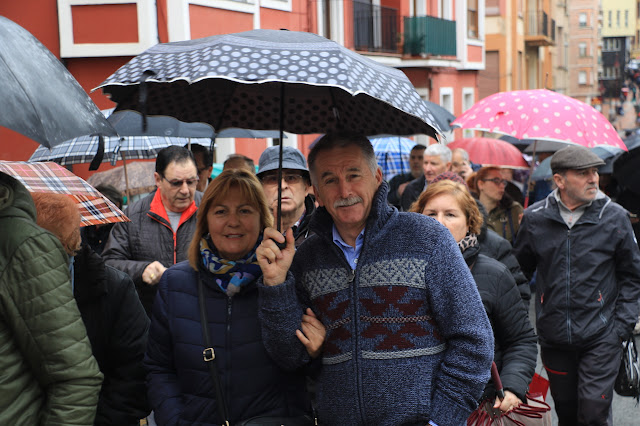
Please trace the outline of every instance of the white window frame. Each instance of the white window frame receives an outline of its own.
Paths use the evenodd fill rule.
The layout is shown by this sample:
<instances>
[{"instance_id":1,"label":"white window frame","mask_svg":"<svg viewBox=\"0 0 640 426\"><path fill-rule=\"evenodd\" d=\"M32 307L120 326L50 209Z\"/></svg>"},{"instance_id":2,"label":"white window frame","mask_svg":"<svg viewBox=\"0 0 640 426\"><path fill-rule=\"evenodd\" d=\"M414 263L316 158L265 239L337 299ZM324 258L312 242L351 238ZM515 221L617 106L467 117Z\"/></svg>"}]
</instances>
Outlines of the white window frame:
<instances>
[{"instance_id":1,"label":"white window frame","mask_svg":"<svg viewBox=\"0 0 640 426\"><path fill-rule=\"evenodd\" d=\"M587 82L588 78L587 71L583 70L578 72L578 84L581 85L586 85L589 83Z\"/></svg>"},{"instance_id":2,"label":"white window frame","mask_svg":"<svg viewBox=\"0 0 640 426\"><path fill-rule=\"evenodd\" d=\"M579 57L587 57L588 55L588 47L586 42L579 42L578 45L578 49Z\"/></svg>"},{"instance_id":3,"label":"white window frame","mask_svg":"<svg viewBox=\"0 0 640 426\"><path fill-rule=\"evenodd\" d=\"M455 110L454 93L454 87L441 87L439 90L439 105L441 106L453 114ZM453 140L453 131L444 132L445 141L449 142Z\"/></svg>"},{"instance_id":4,"label":"white window frame","mask_svg":"<svg viewBox=\"0 0 640 426\"><path fill-rule=\"evenodd\" d=\"M588 26L588 15L586 12L582 12L580 13L579 14L579 27L583 28ZM584 21L583 19L584 16Z\"/></svg>"},{"instance_id":5,"label":"white window frame","mask_svg":"<svg viewBox=\"0 0 640 426\"><path fill-rule=\"evenodd\" d=\"M319 30L319 35L330 39L344 45L344 0L316 0L317 10L317 27ZM324 12L321 4L325 2L331 2L330 12L331 28L331 34L323 34L323 28Z\"/></svg>"},{"instance_id":6,"label":"white window frame","mask_svg":"<svg viewBox=\"0 0 640 426\"><path fill-rule=\"evenodd\" d=\"M463 113L470 108L475 104L475 87L462 87L462 111ZM470 129L463 129L463 137L467 138L468 137L474 137L474 130Z\"/></svg>"},{"instance_id":7,"label":"white window frame","mask_svg":"<svg viewBox=\"0 0 640 426\"><path fill-rule=\"evenodd\" d=\"M58 12L58 26L60 41L60 54L62 58L91 57L135 56L152 46L158 43L157 20L157 12L155 3L147 0L57 0ZM136 4L138 23L138 42L124 43L75 43L73 36L73 25L72 6L118 5L119 4Z\"/></svg>"}]
</instances>

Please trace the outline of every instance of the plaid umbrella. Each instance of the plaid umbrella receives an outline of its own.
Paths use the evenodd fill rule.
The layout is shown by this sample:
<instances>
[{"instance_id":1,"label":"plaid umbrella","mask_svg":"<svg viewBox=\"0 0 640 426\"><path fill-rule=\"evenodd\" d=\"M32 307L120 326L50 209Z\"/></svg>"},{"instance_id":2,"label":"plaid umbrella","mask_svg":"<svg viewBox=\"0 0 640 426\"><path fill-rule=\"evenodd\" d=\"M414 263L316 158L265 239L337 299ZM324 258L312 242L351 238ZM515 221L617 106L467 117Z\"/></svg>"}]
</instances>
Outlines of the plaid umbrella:
<instances>
[{"instance_id":1,"label":"plaid umbrella","mask_svg":"<svg viewBox=\"0 0 640 426\"><path fill-rule=\"evenodd\" d=\"M381 138L374 138L370 139L376 156L377 162L382 170L384 179L388 181L396 175L410 170L409 162L411 149L417 144L412 139L397 137L383 137Z\"/></svg>"},{"instance_id":2,"label":"plaid umbrella","mask_svg":"<svg viewBox=\"0 0 640 426\"><path fill-rule=\"evenodd\" d=\"M105 144L103 162L109 161L113 164L122 157L128 159L149 159L156 158L160 150L172 145L183 146L190 142L208 146L212 141L208 138L184 138L149 136L133 136L124 138L104 138ZM53 161L62 165L67 165L92 162L98 148L98 137L83 136L69 140L49 149L43 146L38 147L29 159L30 162Z\"/></svg>"},{"instance_id":3,"label":"plaid umbrella","mask_svg":"<svg viewBox=\"0 0 640 426\"><path fill-rule=\"evenodd\" d=\"M86 226L119 222L127 222L131 220L107 198L81 178L75 175L54 162L35 163L0 161L0 171L5 173L19 180L30 192L39 193L56 193L69 195L76 201L81 215L81 226Z\"/></svg>"}]
</instances>

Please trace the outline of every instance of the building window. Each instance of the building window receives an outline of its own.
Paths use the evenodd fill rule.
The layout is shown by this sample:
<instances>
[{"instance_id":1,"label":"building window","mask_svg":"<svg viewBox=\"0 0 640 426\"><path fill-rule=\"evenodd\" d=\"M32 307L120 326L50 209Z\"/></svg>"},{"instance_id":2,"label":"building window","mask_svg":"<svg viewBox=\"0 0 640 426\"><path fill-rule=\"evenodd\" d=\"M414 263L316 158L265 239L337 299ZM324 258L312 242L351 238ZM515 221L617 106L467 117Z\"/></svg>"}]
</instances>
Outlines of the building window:
<instances>
[{"instance_id":1,"label":"building window","mask_svg":"<svg viewBox=\"0 0 640 426\"><path fill-rule=\"evenodd\" d=\"M625 10L625 27L628 27L629 25L629 21L628 23L629 17L629 11L627 10Z\"/></svg>"},{"instance_id":2,"label":"building window","mask_svg":"<svg viewBox=\"0 0 640 426\"><path fill-rule=\"evenodd\" d=\"M578 46L579 48L579 56L582 57L586 57L587 55L587 44L584 42L580 42Z\"/></svg>"},{"instance_id":3,"label":"building window","mask_svg":"<svg viewBox=\"0 0 640 426\"><path fill-rule=\"evenodd\" d=\"M587 72L585 71L579 71L578 76L578 83L581 85L586 85L587 83Z\"/></svg>"},{"instance_id":4,"label":"building window","mask_svg":"<svg viewBox=\"0 0 640 426\"><path fill-rule=\"evenodd\" d=\"M612 12L610 9L608 12L608 27L611 28L612 26Z\"/></svg>"},{"instance_id":5,"label":"building window","mask_svg":"<svg viewBox=\"0 0 640 426\"><path fill-rule=\"evenodd\" d=\"M478 39L478 0L468 0L467 20L468 30L468 38Z\"/></svg>"},{"instance_id":6,"label":"building window","mask_svg":"<svg viewBox=\"0 0 640 426\"><path fill-rule=\"evenodd\" d=\"M579 26L582 27L586 27L587 25L587 14L585 13L580 13L579 16Z\"/></svg>"},{"instance_id":7,"label":"building window","mask_svg":"<svg viewBox=\"0 0 640 426\"><path fill-rule=\"evenodd\" d=\"M620 10L617 10L616 13L616 25L619 29L620 25Z\"/></svg>"}]
</instances>

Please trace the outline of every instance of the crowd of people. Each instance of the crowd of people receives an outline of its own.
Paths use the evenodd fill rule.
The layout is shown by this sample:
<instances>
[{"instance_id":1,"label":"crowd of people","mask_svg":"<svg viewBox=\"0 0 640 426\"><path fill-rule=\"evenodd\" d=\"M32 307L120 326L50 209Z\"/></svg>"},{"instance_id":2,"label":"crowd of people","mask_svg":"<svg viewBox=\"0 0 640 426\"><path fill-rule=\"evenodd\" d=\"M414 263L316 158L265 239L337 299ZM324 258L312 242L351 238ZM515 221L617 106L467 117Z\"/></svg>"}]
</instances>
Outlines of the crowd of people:
<instances>
[{"instance_id":1,"label":"crowd of people","mask_svg":"<svg viewBox=\"0 0 640 426\"><path fill-rule=\"evenodd\" d=\"M131 222L81 229L78 210L68 196L31 196L15 179L0 173L0 221L5 237L0 245L0 388L0 424L139 424L140 418L157 425L462 425L481 403L505 414L526 402L540 346L560 425L612 425L613 386L620 361L620 343L630 337L638 316L640 291L640 252L626 211L599 190L597 168L603 161L586 149L575 145L556 152L551 161L555 190L525 210L508 172L496 167L473 167L466 152L437 144L412 148L409 173L384 181L369 139L360 134L345 131L326 134L313 145L307 158L296 148L284 147L281 164L278 146L267 148L260 157L257 172L251 159L237 154L226 160L223 173L211 180L211 153L204 148L167 147L158 154L154 174L157 190L125 208ZM529 318L530 282L535 273L536 334ZM499 390L491 376L492 362L497 367L503 388ZM118 204L123 200L108 188L100 188Z\"/></svg>"}]
</instances>

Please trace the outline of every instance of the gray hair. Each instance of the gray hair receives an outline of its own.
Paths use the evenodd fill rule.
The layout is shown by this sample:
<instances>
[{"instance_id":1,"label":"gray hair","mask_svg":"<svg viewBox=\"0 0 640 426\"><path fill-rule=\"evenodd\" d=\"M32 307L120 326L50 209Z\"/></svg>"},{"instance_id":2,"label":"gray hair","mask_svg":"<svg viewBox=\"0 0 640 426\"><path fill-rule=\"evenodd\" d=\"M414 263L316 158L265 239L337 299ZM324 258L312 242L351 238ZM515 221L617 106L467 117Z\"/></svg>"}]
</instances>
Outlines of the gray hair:
<instances>
[{"instance_id":1,"label":"gray hair","mask_svg":"<svg viewBox=\"0 0 640 426\"><path fill-rule=\"evenodd\" d=\"M451 149L444 145L439 143L435 143L428 146L424 152L424 156L440 156L442 161L445 163L451 162L452 154Z\"/></svg>"},{"instance_id":2,"label":"gray hair","mask_svg":"<svg viewBox=\"0 0 640 426\"><path fill-rule=\"evenodd\" d=\"M308 164L311 176L312 182L317 182L315 179L315 164L318 154L323 151L328 151L337 148L345 148L354 146L359 148L365 161L373 174L375 175L379 167L377 163L376 156L370 141L362 134L354 132L344 131L329 132L313 144L308 156Z\"/></svg>"},{"instance_id":3,"label":"gray hair","mask_svg":"<svg viewBox=\"0 0 640 426\"><path fill-rule=\"evenodd\" d=\"M468 153L465 149L461 148L457 148L453 150L452 149L452 154L457 152L461 154L464 161L469 162L470 162L469 154Z\"/></svg>"}]
</instances>

